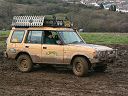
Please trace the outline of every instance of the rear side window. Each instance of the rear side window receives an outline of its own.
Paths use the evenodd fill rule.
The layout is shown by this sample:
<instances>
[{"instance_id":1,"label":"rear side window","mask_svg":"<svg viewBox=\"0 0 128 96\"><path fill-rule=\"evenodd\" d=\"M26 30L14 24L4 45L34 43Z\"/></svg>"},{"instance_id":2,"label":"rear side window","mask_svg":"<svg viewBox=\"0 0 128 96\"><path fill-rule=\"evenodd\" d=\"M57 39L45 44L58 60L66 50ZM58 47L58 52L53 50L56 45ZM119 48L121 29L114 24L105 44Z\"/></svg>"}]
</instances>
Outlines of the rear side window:
<instances>
[{"instance_id":1,"label":"rear side window","mask_svg":"<svg viewBox=\"0 0 128 96\"><path fill-rule=\"evenodd\" d=\"M42 38L42 31L29 31L28 36L26 42L27 43L37 44L41 44Z\"/></svg>"},{"instance_id":2,"label":"rear side window","mask_svg":"<svg viewBox=\"0 0 128 96\"><path fill-rule=\"evenodd\" d=\"M14 31L12 36L11 41L13 43L21 43L23 39L24 35L25 32L20 30L18 31Z\"/></svg>"}]
</instances>

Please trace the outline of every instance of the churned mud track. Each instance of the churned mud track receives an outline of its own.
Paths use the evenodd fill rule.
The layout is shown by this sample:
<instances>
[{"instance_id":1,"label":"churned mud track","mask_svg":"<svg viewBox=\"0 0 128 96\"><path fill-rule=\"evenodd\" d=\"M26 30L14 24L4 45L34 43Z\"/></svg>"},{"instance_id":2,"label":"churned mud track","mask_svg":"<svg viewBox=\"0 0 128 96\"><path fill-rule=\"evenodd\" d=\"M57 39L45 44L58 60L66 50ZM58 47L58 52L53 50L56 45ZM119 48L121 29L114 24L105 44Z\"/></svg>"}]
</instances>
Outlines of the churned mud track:
<instances>
[{"instance_id":1,"label":"churned mud track","mask_svg":"<svg viewBox=\"0 0 128 96\"><path fill-rule=\"evenodd\" d=\"M22 73L18 72L14 61L8 60L6 60L3 56L1 50L0 53L0 96L48 96L96 96L128 96L128 45L117 45L113 47L116 47L119 51L118 56L119 56L117 61L113 64L108 64L108 68L105 73L98 73L90 72L88 77L78 77L74 76L74 75L70 69L66 69L66 68L60 70L59 68L52 68L46 67L42 68L36 67L38 68L34 68L33 72L29 73Z\"/></svg>"}]
</instances>

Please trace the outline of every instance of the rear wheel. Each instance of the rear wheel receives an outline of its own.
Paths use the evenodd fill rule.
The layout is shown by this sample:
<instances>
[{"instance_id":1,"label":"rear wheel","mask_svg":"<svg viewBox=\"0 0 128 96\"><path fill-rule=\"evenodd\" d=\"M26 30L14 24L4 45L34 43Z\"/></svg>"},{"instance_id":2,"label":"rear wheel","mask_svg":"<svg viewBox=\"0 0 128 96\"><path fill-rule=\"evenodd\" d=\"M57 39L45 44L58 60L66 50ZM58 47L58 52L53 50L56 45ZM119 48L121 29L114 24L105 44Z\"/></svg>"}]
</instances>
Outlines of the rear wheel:
<instances>
[{"instance_id":1,"label":"rear wheel","mask_svg":"<svg viewBox=\"0 0 128 96\"><path fill-rule=\"evenodd\" d=\"M20 55L17 60L17 65L18 69L22 72L30 72L32 70L33 66L33 65L32 61L28 55L24 54L25 55Z\"/></svg>"},{"instance_id":2,"label":"rear wheel","mask_svg":"<svg viewBox=\"0 0 128 96\"><path fill-rule=\"evenodd\" d=\"M73 61L72 65L73 63L73 71L76 76L84 76L88 74L88 64L87 60L83 57L76 57Z\"/></svg>"}]
</instances>

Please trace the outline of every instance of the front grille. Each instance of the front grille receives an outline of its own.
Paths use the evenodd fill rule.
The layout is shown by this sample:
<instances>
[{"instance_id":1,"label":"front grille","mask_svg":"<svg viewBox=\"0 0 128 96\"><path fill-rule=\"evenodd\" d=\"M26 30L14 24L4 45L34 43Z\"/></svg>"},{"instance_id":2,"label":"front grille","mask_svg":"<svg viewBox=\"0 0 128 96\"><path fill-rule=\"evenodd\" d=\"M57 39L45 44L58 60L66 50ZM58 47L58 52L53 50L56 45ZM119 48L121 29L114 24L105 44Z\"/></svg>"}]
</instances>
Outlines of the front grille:
<instances>
[{"instance_id":1,"label":"front grille","mask_svg":"<svg viewBox=\"0 0 128 96\"><path fill-rule=\"evenodd\" d=\"M102 60L106 60L110 58L110 57L114 55L113 52L114 51L102 51L100 54L100 59Z\"/></svg>"}]
</instances>

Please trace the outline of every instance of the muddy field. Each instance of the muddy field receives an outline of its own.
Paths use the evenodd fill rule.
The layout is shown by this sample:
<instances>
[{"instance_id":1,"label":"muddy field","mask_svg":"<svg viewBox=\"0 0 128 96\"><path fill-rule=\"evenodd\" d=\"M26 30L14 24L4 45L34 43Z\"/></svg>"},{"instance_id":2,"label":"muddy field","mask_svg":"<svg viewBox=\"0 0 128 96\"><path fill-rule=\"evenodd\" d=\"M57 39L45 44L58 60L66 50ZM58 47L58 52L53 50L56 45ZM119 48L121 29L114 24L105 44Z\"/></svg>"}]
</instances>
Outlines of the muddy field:
<instances>
[{"instance_id":1,"label":"muddy field","mask_svg":"<svg viewBox=\"0 0 128 96\"><path fill-rule=\"evenodd\" d=\"M53 68L46 67L42 68L38 67L34 68L33 72L29 73L22 73L18 72L14 61L8 60L4 58L3 57L2 52L3 48L1 48L0 53L0 96L128 96L128 45L115 45L117 46L112 46L119 50L118 56L118 60L116 60L116 63L110 64L108 64L108 68L105 73L98 73L90 72L88 77L77 77L73 74L71 69Z\"/></svg>"}]
</instances>

